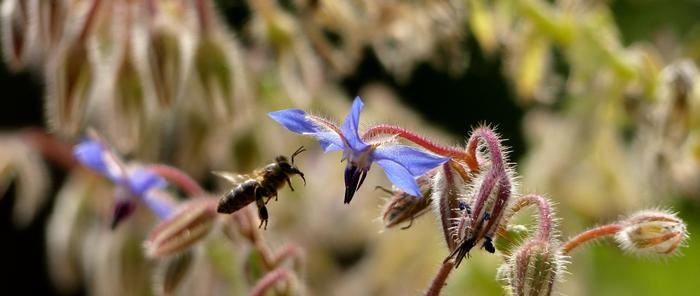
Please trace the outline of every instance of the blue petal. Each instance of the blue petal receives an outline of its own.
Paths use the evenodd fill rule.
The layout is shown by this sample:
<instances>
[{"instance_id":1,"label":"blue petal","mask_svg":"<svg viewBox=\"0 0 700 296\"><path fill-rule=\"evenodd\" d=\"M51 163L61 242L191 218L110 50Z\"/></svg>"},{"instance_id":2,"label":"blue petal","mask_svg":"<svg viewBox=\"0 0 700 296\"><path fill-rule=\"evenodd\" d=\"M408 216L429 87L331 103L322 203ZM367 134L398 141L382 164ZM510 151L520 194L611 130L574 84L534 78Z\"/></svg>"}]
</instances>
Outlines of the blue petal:
<instances>
[{"instance_id":1,"label":"blue petal","mask_svg":"<svg viewBox=\"0 0 700 296\"><path fill-rule=\"evenodd\" d=\"M358 134L358 130L360 114L363 108L363 104L360 97L358 95L353 102L352 106L351 111L347 116L341 127L341 131L346 140L348 145L353 151L357 152L365 150L369 145L363 142Z\"/></svg>"},{"instance_id":2,"label":"blue petal","mask_svg":"<svg viewBox=\"0 0 700 296\"><path fill-rule=\"evenodd\" d=\"M155 214L162 220L168 218L173 212L177 204L172 201L165 198L159 197L156 190L151 190L142 195L142 200L151 211Z\"/></svg>"},{"instance_id":3,"label":"blue petal","mask_svg":"<svg viewBox=\"0 0 700 296\"><path fill-rule=\"evenodd\" d=\"M325 132L320 132L312 134L308 134L315 137L319 142L325 152L343 150L344 148L343 140L341 138L337 133L330 131Z\"/></svg>"},{"instance_id":4,"label":"blue petal","mask_svg":"<svg viewBox=\"0 0 700 296\"><path fill-rule=\"evenodd\" d=\"M81 164L90 169L98 172L108 177L110 174L105 161L104 158L106 151L105 147L99 142L97 141L87 139L82 141L73 148L73 153L75 157Z\"/></svg>"},{"instance_id":5,"label":"blue petal","mask_svg":"<svg viewBox=\"0 0 700 296\"><path fill-rule=\"evenodd\" d=\"M131 190L134 195L139 196L143 196L145 192L149 190L154 188L161 189L167 186L167 182L161 177L145 169L141 168L138 168L129 174L129 185Z\"/></svg>"},{"instance_id":6,"label":"blue petal","mask_svg":"<svg viewBox=\"0 0 700 296\"><path fill-rule=\"evenodd\" d=\"M291 131L301 134L315 133L320 131L317 125L307 119L307 113L302 110L298 109L288 109L284 110L276 111L268 113L271 118L279 123Z\"/></svg>"},{"instance_id":7,"label":"blue petal","mask_svg":"<svg viewBox=\"0 0 700 296\"><path fill-rule=\"evenodd\" d=\"M444 157L429 153L422 150L407 146L399 145L379 145L373 152L372 157L376 160L387 160L397 163L406 169L414 177L418 177L449 160L449 158Z\"/></svg>"},{"instance_id":8,"label":"blue petal","mask_svg":"<svg viewBox=\"0 0 700 296\"><path fill-rule=\"evenodd\" d=\"M398 163L394 161L386 159L377 160L377 164L382 167L386 175L393 184L401 190L413 196L419 197L422 195L416 182L414 177L405 167Z\"/></svg>"},{"instance_id":9,"label":"blue petal","mask_svg":"<svg viewBox=\"0 0 700 296\"><path fill-rule=\"evenodd\" d=\"M324 150L324 152L339 150L343 150L344 143L340 135L333 131L326 130L307 118L307 113L299 109L288 109L267 113L271 118L279 123L286 128L293 132L301 134L313 136L317 139Z\"/></svg>"}]
</instances>

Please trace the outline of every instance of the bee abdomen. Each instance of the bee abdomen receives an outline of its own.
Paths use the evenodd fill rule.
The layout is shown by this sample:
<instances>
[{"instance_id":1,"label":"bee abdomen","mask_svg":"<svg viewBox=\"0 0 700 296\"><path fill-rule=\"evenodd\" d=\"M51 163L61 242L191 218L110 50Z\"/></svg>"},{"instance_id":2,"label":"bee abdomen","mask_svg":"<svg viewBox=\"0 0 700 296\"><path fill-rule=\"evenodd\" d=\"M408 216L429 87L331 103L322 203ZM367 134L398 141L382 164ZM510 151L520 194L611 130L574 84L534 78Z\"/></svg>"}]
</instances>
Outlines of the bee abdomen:
<instances>
[{"instance_id":1,"label":"bee abdomen","mask_svg":"<svg viewBox=\"0 0 700 296\"><path fill-rule=\"evenodd\" d=\"M259 184L254 180L248 180L243 183L237 186L225 194L219 201L217 208L217 212L230 214L242 208L252 202L255 198L255 189Z\"/></svg>"}]
</instances>

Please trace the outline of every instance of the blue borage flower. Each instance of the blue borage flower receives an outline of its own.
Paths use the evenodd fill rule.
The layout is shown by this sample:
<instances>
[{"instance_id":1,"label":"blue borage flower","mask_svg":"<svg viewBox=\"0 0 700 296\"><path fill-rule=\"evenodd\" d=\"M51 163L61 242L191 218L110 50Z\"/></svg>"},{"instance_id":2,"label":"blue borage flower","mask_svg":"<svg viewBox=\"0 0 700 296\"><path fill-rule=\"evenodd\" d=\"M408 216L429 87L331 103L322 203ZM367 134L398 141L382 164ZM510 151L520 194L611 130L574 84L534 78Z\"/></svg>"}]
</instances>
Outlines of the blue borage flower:
<instances>
[{"instance_id":1,"label":"blue borage flower","mask_svg":"<svg viewBox=\"0 0 700 296\"><path fill-rule=\"evenodd\" d=\"M449 160L449 158L438 156L413 147L398 144L393 138L373 139L362 139L358 132L359 119L363 104L360 97L356 97L352 105L352 109L341 126L319 117L311 115L299 109L287 109L268 113L271 118L293 132L314 137L318 140L325 152L343 150L343 160L347 160L347 166L345 170L345 184L346 188L344 202L348 204L362 184L372 163L376 162L383 170L392 183L401 190L413 196L420 197L421 193L415 179L425 173Z\"/></svg>"},{"instance_id":2,"label":"blue borage flower","mask_svg":"<svg viewBox=\"0 0 700 296\"><path fill-rule=\"evenodd\" d=\"M167 218L173 211L175 203L159 193L158 189L164 189L168 183L161 177L145 168L138 166L127 167L114 153L100 141L86 138L74 147L73 152L77 160L84 166L106 177L118 186L116 192L116 201L112 223L113 228L132 213L136 205L136 201L140 200L144 203L161 219Z\"/></svg>"}]
</instances>

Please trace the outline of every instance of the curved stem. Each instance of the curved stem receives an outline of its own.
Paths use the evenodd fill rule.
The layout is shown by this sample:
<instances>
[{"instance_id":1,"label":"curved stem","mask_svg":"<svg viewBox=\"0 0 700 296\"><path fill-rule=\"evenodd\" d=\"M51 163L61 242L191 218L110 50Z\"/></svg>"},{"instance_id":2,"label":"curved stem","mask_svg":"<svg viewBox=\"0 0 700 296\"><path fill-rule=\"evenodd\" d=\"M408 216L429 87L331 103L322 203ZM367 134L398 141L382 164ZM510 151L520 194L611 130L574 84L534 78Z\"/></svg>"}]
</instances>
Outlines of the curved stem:
<instances>
[{"instance_id":1,"label":"curved stem","mask_svg":"<svg viewBox=\"0 0 700 296\"><path fill-rule=\"evenodd\" d=\"M162 164L152 164L147 167L147 169L160 176L175 184L187 193L188 196L193 197L202 197L207 195L207 192L195 181L188 175L180 170L174 167Z\"/></svg>"},{"instance_id":2,"label":"curved stem","mask_svg":"<svg viewBox=\"0 0 700 296\"><path fill-rule=\"evenodd\" d=\"M600 226L586 231L572 238L561 246L561 250L562 254L566 255L574 249L579 246L589 241L610 235L613 235L621 230L622 226L619 224L610 224L608 225Z\"/></svg>"},{"instance_id":3,"label":"curved stem","mask_svg":"<svg viewBox=\"0 0 700 296\"><path fill-rule=\"evenodd\" d=\"M289 271L284 268L278 268L271 271L261 278L256 284L251 291L249 295L252 296L262 296L267 295L264 293L271 288L277 283L284 279L289 277L290 275Z\"/></svg>"},{"instance_id":4,"label":"curved stem","mask_svg":"<svg viewBox=\"0 0 700 296\"><path fill-rule=\"evenodd\" d=\"M439 270L425 294L425 296L435 296L439 295L442 289L445 285L446 281L454 266L454 260L446 260L442 265Z\"/></svg>"},{"instance_id":5,"label":"curved stem","mask_svg":"<svg viewBox=\"0 0 700 296\"><path fill-rule=\"evenodd\" d=\"M511 211L504 221L508 221L515 214L524 208L535 204L538 208L538 236L541 241L549 241L551 237L552 227L552 218L551 207L546 198L536 194L529 194L517 200L515 204L512 206Z\"/></svg>"},{"instance_id":6,"label":"curved stem","mask_svg":"<svg viewBox=\"0 0 700 296\"><path fill-rule=\"evenodd\" d=\"M377 136L383 134L395 135L418 145L436 154L461 160L465 162L472 171L478 171L479 167L474 154L462 150L454 147L444 146L436 143L422 136L401 127L387 124L381 124L370 127L360 138L365 139Z\"/></svg>"}]
</instances>

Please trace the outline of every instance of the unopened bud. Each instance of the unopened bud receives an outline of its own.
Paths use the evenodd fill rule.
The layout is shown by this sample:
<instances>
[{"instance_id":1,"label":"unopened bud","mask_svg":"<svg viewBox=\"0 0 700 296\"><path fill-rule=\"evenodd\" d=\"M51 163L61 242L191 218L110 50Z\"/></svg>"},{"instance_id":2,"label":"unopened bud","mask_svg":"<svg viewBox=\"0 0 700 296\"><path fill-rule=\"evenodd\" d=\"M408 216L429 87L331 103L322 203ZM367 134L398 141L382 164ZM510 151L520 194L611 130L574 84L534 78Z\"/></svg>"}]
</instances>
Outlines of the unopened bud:
<instances>
[{"instance_id":1,"label":"unopened bud","mask_svg":"<svg viewBox=\"0 0 700 296\"><path fill-rule=\"evenodd\" d=\"M512 295L518 296L523 295L536 295L543 296L552 294L553 285L558 276L563 270L563 262L556 248L546 241L535 240L527 242L517 250L514 253L508 260L502 274L508 284L508 288Z\"/></svg>"},{"instance_id":2,"label":"unopened bud","mask_svg":"<svg viewBox=\"0 0 700 296\"><path fill-rule=\"evenodd\" d=\"M452 162L448 162L436 170L437 172L433 181L432 194L431 198L434 202L433 206L439 214L444 236L448 248L451 252L456 247L462 237L458 227L462 212L466 211L469 206L466 202L460 200L464 193L464 188L466 187L466 183L458 173L452 166L459 165Z\"/></svg>"},{"instance_id":3,"label":"unopened bud","mask_svg":"<svg viewBox=\"0 0 700 296\"><path fill-rule=\"evenodd\" d=\"M49 122L53 128L73 136L79 132L85 118L85 113L91 93L94 76L94 70L87 58L88 54L87 49L83 43L66 44L57 50L57 54L51 57L46 69L47 89L47 95Z\"/></svg>"},{"instance_id":4,"label":"unopened bud","mask_svg":"<svg viewBox=\"0 0 700 296\"><path fill-rule=\"evenodd\" d=\"M207 235L214 224L217 216L215 209L216 201L204 198L191 201L183 205L171 216L159 224L151 233L145 245L148 257L163 257L172 255L187 250Z\"/></svg>"},{"instance_id":5,"label":"unopened bud","mask_svg":"<svg viewBox=\"0 0 700 296\"><path fill-rule=\"evenodd\" d=\"M674 253L683 243L688 237L685 223L673 214L662 211L651 210L640 212L621 222L623 228L614 236L622 248L634 253L666 255Z\"/></svg>"},{"instance_id":6,"label":"unopened bud","mask_svg":"<svg viewBox=\"0 0 700 296\"><path fill-rule=\"evenodd\" d=\"M193 260L193 255L191 251L187 251L182 254L169 258L165 258L159 264L158 272L155 275L156 288L155 295L172 295L183 280L191 268Z\"/></svg>"},{"instance_id":7,"label":"unopened bud","mask_svg":"<svg viewBox=\"0 0 700 296\"><path fill-rule=\"evenodd\" d=\"M30 52L35 48L32 44L36 36L35 31L30 24L34 16L30 16L29 6L28 1L14 0L5 0L0 8L0 18L2 21L2 43L5 60L11 70L19 70L26 66L27 59L30 55Z\"/></svg>"},{"instance_id":8,"label":"unopened bud","mask_svg":"<svg viewBox=\"0 0 700 296\"><path fill-rule=\"evenodd\" d=\"M428 211L431 200L432 191L429 177L424 176L417 179L417 180L422 196L416 197L397 189L389 190L379 187L383 190L391 194L382 212L382 218L386 228L390 228L407 221L409 224L401 228L404 229L409 228L412 224L414 219L424 214Z\"/></svg>"}]
</instances>

